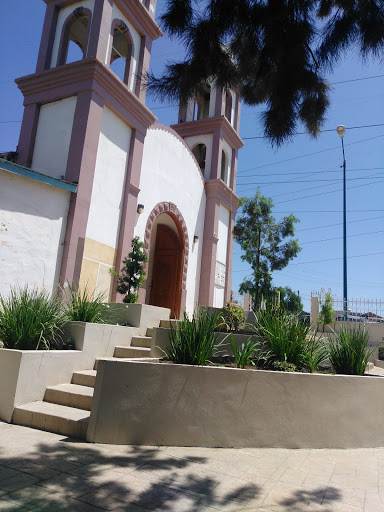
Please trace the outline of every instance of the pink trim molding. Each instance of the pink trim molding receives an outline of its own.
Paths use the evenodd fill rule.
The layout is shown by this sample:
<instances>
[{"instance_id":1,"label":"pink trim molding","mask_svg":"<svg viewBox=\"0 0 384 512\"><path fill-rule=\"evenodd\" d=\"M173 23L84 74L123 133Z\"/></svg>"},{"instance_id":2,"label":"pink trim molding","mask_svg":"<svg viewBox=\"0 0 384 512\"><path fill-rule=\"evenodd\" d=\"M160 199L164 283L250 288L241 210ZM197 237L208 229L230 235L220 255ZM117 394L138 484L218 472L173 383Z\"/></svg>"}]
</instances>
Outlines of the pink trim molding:
<instances>
[{"instance_id":1,"label":"pink trim molding","mask_svg":"<svg viewBox=\"0 0 384 512\"><path fill-rule=\"evenodd\" d=\"M186 303L186 285L188 265L189 255L189 239L187 227L184 219L181 213L175 204L171 202L163 202L157 204L150 214L146 225L144 239L145 250L148 257L149 257L150 244L153 226L155 221L160 214L165 213L171 216L176 222L179 232L179 236L184 238L184 240L180 240L184 246L184 259L182 273L182 286L181 295L180 314L184 311Z\"/></svg>"}]
</instances>

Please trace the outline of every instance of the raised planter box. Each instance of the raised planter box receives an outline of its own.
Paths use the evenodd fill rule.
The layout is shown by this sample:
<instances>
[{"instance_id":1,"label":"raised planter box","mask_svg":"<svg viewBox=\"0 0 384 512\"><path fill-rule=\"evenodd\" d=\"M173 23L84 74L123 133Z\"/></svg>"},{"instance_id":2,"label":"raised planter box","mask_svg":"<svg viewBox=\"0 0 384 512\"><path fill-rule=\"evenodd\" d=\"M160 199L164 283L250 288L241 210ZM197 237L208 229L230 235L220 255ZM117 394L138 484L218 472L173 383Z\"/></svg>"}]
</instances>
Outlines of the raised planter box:
<instances>
[{"instance_id":1,"label":"raised planter box","mask_svg":"<svg viewBox=\"0 0 384 512\"><path fill-rule=\"evenodd\" d=\"M0 349L0 419L10 423L15 406L43 399L46 387L70 382L73 372L79 370L92 369L96 358L113 356L115 346L130 346L133 336L145 335L147 327L152 327L159 324L160 320L169 318L170 311L164 308L159 308L152 306L136 304L122 305L113 303L112 310L116 309L119 320L128 323L134 327L108 324L96 324L81 322L70 322L65 326L62 340L70 339L74 342L76 350L55 350L47 351Z\"/></svg>"},{"instance_id":2,"label":"raised planter box","mask_svg":"<svg viewBox=\"0 0 384 512\"><path fill-rule=\"evenodd\" d=\"M191 366L103 360L99 365L87 440L92 442L117 444L224 447L340 448L374 447L383 445L384 419L384 379L376 377L290 373L246 370L216 367L195 367Z\"/></svg>"}]
</instances>

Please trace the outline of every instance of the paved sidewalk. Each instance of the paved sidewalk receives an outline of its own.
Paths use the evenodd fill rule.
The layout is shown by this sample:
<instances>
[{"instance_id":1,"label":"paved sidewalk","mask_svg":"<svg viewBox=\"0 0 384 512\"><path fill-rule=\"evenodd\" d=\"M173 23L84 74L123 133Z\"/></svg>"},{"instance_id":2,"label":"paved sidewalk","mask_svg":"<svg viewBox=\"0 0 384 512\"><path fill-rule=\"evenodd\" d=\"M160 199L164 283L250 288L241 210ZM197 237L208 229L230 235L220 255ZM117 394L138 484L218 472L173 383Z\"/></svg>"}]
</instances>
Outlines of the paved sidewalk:
<instances>
[{"instance_id":1,"label":"paved sidewalk","mask_svg":"<svg viewBox=\"0 0 384 512\"><path fill-rule=\"evenodd\" d=\"M309 511L336 512L384 512L384 448L344 450L229 449L132 447L108 445L94 445L80 442L57 435L0 422L0 511L50 511L76 511L87 512L105 510L141 512L145 510L184 512L276 511L281 512Z\"/></svg>"}]
</instances>

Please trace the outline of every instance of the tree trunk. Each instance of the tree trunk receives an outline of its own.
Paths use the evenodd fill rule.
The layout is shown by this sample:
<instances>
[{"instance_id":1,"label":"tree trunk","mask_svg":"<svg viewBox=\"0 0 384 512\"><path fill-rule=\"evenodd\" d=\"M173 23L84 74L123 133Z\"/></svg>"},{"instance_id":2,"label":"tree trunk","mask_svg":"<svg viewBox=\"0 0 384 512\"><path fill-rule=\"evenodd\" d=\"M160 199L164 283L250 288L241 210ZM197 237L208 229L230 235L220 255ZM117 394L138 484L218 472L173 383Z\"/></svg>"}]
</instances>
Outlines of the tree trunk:
<instances>
[{"instance_id":1,"label":"tree trunk","mask_svg":"<svg viewBox=\"0 0 384 512\"><path fill-rule=\"evenodd\" d=\"M258 307L259 303L259 272L260 264L261 244L261 230L259 227L258 236L258 247L256 257L256 271L255 282L256 286L255 299L255 303Z\"/></svg>"}]
</instances>

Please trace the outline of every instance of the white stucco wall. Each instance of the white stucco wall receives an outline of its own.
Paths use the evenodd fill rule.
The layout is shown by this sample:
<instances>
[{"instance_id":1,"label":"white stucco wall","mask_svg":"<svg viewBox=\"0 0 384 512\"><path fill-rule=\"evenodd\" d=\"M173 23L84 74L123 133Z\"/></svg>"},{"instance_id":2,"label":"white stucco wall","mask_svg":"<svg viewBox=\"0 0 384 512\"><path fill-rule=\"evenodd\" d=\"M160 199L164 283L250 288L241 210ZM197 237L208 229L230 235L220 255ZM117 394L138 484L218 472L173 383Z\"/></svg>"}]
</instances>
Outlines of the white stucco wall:
<instances>
[{"instance_id":1,"label":"white stucco wall","mask_svg":"<svg viewBox=\"0 0 384 512\"><path fill-rule=\"evenodd\" d=\"M185 138L185 141L191 149L199 144L205 144L206 148L206 157L205 170L204 175L205 179L209 179L210 177L212 154L213 137L210 133L205 135L202 135L190 137Z\"/></svg>"},{"instance_id":2,"label":"white stucco wall","mask_svg":"<svg viewBox=\"0 0 384 512\"><path fill-rule=\"evenodd\" d=\"M56 67L61 37L63 26L65 22L75 9L82 7L89 9L93 12L94 6L94 0L84 0L77 3L60 9L58 17L56 32L53 46L51 62L51 68Z\"/></svg>"},{"instance_id":3,"label":"white stucco wall","mask_svg":"<svg viewBox=\"0 0 384 512\"><path fill-rule=\"evenodd\" d=\"M224 304L225 280L227 264L227 253L230 212L221 204L219 214L218 237L216 261L216 271L214 293L214 307L221 308Z\"/></svg>"},{"instance_id":4,"label":"white stucco wall","mask_svg":"<svg viewBox=\"0 0 384 512\"><path fill-rule=\"evenodd\" d=\"M38 123L33 156L31 167L32 169L56 178L61 178L65 176L74 117L76 105L76 97L70 97L57 102L49 103L41 106Z\"/></svg>"},{"instance_id":5,"label":"white stucco wall","mask_svg":"<svg viewBox=\"0 0 384 512\"><path fill-rule=\"evenodd\" d=\"M140 54L141 42L141 38L138 32L137 32L129 21L114 4L112 14L112 21L118 19L124 22L127 26L134 45L133 57L134 59L133 68L131 71L131 81L129 85L129 90L134 91L136 83L137 70ZM107 55L105 57L105 64L108 66L111 49L113 38L110 34L109 39Z\"/></svg>"},{"instance_id":6,"label":"white stucco wall","mask_svg":"<svg viewBox=\"0 0 384 512\"><path fill-rule=\"evenodd\" d=\"M118 236L125 179L132 130L118 117L112 111L105 107L103 113L102 124L99 142L91 200L86 236L110 247L116 248Z\"/></svg>"},{"instance_id":7,"label":"white stucco wall","mask_svg":"<svg viewBox=\"0 0 384 512\"><path fill-rule=\"evenodd\" d=\"M187 227L189 240L189 256L187 278L187 311L192 313L198 298L205 209L206 201L202 177L190 152L176 136L166 131L155 129L150 129L147 134L144 149L140 187L141 191L137 201L145 206L144 213L136 217L135 236L139 236L143 241L145 229L150 213L159 202L173 202L182 214ZM199 236L199 242L194 245L193 240L194 235Z\"/></svg>"},{"instance_id":8,"label":"white stucco wall","mask_svg":"<svg viewBox=\"0 0 384 512\"><path fill-rule=\"evenodd\" d=\"M51 292L55 290L58 283L70 196L70 192L62 189L0 170L0 294L9 294L10 285L23 285L27 284L31 287L44 287Z\"/></svg>"}]
</instances>

